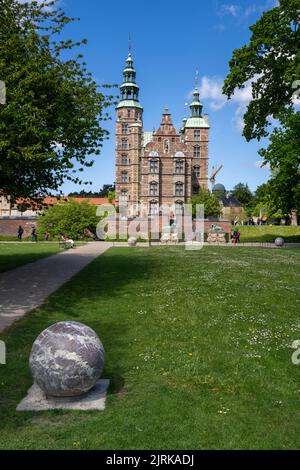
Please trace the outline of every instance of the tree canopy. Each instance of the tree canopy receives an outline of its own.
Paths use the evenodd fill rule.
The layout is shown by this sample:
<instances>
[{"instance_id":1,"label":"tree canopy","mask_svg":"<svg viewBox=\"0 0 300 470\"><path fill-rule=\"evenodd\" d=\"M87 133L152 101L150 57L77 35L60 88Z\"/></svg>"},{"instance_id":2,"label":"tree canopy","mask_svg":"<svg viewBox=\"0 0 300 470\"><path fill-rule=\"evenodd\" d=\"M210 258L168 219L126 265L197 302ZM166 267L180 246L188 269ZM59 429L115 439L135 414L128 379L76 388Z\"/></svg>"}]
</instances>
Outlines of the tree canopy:
<instances>
[{"instance_id":1,"label":"tree canopy","mask_svg":"<svg viewBox=\"0 0 300 470\"><path fill-rule=\"evenodd\" d=\"M264 13L256 23L250 27L252 33L249 44L235 50L229 64L230 71L224 83L223 91L230 99L236 89L244 88L249 79L253 82L253 88L252 99L244 117L245 126L243 133L247 140L268 136L268 127L271 118L276 119L283 119L287 112L294 112L295 98L300 87L299 79L300 75L300 33L299 29L300 13L300 0L279 0L279 5Z\"/></svg>"},{"instance_id":2,"label":"tree canopy","mask_svg":"<svg viewBox=\"0 0 300 470\"><path fill-rule=\"evenodd\" d=\"M87 201L78 202L71 199L64 202L60 202L44 210L42 215L38 218L38 229L40 233L49 232L50 236L57 237L62 234L73 239L81 239L96 234L96 227L100 219L96 214L97 210L96 206L92 205Z\"/></svg>"},{"instance_id":3,"label":"tree canopy","mask_svg":"<svg viewBox=\"0 0 300 470\"><path fill-rule=\"evenodd\" d=\"M218 200L216 196L209 191L208 189L200 187L198 193L193 196L191 200L192 208L192 213L193 217L196 217L196 205L204 204L204 217L207 218L211 217L215 218L219 217L221 212L221 208Z\"/></svg>"},{"instance_id":4,"label":"tree canopy","mask_svg":"<svg viewBox=\"0 0 300 470\"><path fill-rule=\"evenodd\" d=\"M92 155L99 155L102 144L108 133L100 123L108 119L107 108L113 101L113 96L103 94L87 69L83 57L80 53L73 56L72 52L75 47L85 44L86 40L75 42L61 38L64 27L72 21L56 4L58 0L41 2L21 3L16 0L0 0L0 79L6 82L6 105L0 105L0 189L5 194L10 194L13 199L19 197L33 198L57 191L65 180L82 183L78 175L84 168L93 164Z\"/></svg>"},{"instance_id":5,"label":"tree canopy","mask_svg":"<svg viewBox=\"0 0 300 470\"><path fill-rule=\"evenodd\" d=\"M295 209L299 211L300 177L299 167L300 161L300 114L299 110L300 100L300 31L299 27L300 17L300 0L279 0L279 5L266 12L262 16L250 29L252 33L249 44L235 50L230 63L230 71L224 83L223 91L230 99L236 89L244 88L250 79L252 83L252 99L244 116L244 125L243 134L248 141L255 138L259 140L263 137L270 136L270 145L259 152L263 159L263 165L268 164L272 171L272 176L267 186L270 205L283 214L289 213Z\"/></svg>"},{"instance_id":6,"label":"tree canopy","mask_svg":"<svg viewBox=\"0 0 300 470\"><path fill-rule=\"evenodd\" d=\"M237 199L243 206L247 207L251 204L253 199L253 195L248 185L249 184L238 183L238 184L234 186L233 190L231 192L231 196Z\"/></svg>"}]
</instances>

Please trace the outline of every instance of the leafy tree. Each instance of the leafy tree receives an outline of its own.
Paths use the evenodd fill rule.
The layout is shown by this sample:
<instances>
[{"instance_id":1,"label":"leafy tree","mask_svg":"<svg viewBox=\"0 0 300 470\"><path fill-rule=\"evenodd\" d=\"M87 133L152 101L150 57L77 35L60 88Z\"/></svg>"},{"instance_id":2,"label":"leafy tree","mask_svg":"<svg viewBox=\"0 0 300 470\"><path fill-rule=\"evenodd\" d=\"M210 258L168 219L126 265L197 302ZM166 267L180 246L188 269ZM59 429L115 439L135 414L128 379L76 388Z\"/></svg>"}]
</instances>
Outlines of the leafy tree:
<instances>
[{"instance_id":1,"label":"leafy tree","mask_svg":"<svg viewBox=\"0 0 300 470\"><path fill-rule=\"evenodd\" d=\"M88 203L88 201L78 202L71 199L66 202L60 202L44 210L43 214L38 218L38 229L40 233L48 232L53 237L57 237L61 234L74 239L82 239L90 233L95 235L96 231L96 227L99 221L99 217L96 216L96 207Z\"/></svg>"},{"instance_id":2,"label":"leafy tree","mask_svg":"<svg viewBox=\"0 0 300 470\"><path fill-rule=\"evenodd\" d=\"M273 173L268 188L270 206L283 214L287 214L294 210L299 210L299 172L300 150L299 140L300 134L300 114L296 109L297 95L299 104L300 50L300 0L280 0L278 6L263 14L261 18L250 29L252 33L249 44L235 50L230 63L230 72L225 81L223 91L230 98L237 88L242 89L249 80L253 81L252 99L244 116L244 127L243 134L248 141L254 138L260 139L270 134L270 118L276 119L280 123L273 131L270 137L270 144L267 149L260 150L260 155L264 158L263 164L269 163Z\"/></svg>"},{"instance_id":3,"label":"leafy tree","mask_svg":"<svg viewBox=\"0 0 300 470\"><path fill-rule=\"evenodd\" d=\"M294 210L300 211L300 120L300 113L286 117L286 128L276 128L270 138L270 144L267 149L263 149L259 152L266 162L267 160L273 169L272 175L268 185L269 192L274 204L283 214L287 214Z\"/></svg>"},{"instance_id":4,"label":"leafy tree","mask_svg":"<svg viewBox=\"0 0 300 470\"><path fill-rule=\"evenodd\" d=\"M108 196L109 203L111 203L115 200L116 194L115 190L113 191L109 191Z\"/></svg>"},{"instance_id":5,"label":"leafy tree","mask_svg":"<svg viewBox=\"0 0 300 470\"><path fill-rule=\"evenodd\" d=\"M204 204L204 214L205 218L214 217L219 217L221 212L221 208L218 200L216 196L207 189L201 187L198 192L198 194L194 195L191 200L192 206L192 211L193 217L196 217L196 204Z\"/></svg>"},{"instance_id":6,"label":"leafy tree","mask_svg":"<svg viewBox=\"0 0 300 470\"><path fill-rule=\"evenodd\" d=\"M104 184L102 188L99 193L100 195L100 197L108 197L109 193L115 191L115 184Z\"/></svg>"},{"instance_id":7,"label":"leafy tree","mask_svg":"<svg viewBox=\"0 0 300 470\"><path fill-rule=\"evenodd\" d=\"M248 207L250 206L253 200L253 195L250 189L249 188L248 184L238 183L238 184L234 186L233 190L231 192L231 196L237 199L243 206Z\"/></svg>"},{"instance_id":8,"label":"leafy tree","mask_svg":"<svg viewBox=\"0 0 300 470\"><path fill-rule=\"evenodd\" d=\"M242 89L249 80L253 81L253 89L252 98L244 118L245 127L243 133L248 141L254 138L260 138L268 135L269 118L279 119L294 111L295 86L300 76L300 33L299 29L300 7L300 0L279 0L280 5L266 12L262 16L250 29L252 33L249 44L235 50L229 64L230 72L225 81L223 89L224 93L230 98L237 88Z\"/></svg>"},{"instance_id":9,"label":"leafy tree","mask_svg":"<svg viewBox=\"0 0 300 470\"><path fill-rule=\"evenodd\" d=\"M60 39L64 27L74 20L67 17L61 9L56 6L57 0L41 2L26 3L15 0L0 0L0 78L6 82L6 105L0 105L0 187L3 193L10 194L12 198L45 196L51 191L57 191L65 180L82 183L77 171L82 172L85 167L92 165L91 155L98 155L108 132L102 128L101 123L109 118L106 109L114 98L99 92L97 85L88 72L82 55L71 56L74 47L85 44L86 40L76 42Z\"/></svg>"}]
</instances>

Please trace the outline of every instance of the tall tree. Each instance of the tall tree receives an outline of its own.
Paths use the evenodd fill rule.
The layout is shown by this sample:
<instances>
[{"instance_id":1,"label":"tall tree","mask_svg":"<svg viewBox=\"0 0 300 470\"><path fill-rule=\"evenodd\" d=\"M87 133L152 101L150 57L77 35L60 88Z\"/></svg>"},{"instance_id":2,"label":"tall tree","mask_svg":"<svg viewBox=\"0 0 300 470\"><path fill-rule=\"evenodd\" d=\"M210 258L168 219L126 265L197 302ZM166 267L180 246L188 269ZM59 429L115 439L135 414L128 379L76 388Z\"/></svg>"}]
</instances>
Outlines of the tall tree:
<instances>
[{"instance_id":1,"label":"tall tree","mask_svg":"<svg viewBox=\"0 0 300 470\"><path fill-rule=\"evenodd\" d=\"M299 27L300 17L300 0L279 0L279 5L264 14L250 29L252 33L249 44L235 50L230 63L230 72L225 80L223 91L230 98L234 93L236 89L244 88L249 80L253 82L252 89L252 99L244 116L244 125L243 134L248 141L255 138L260 139L271 134L269 147L260 151L264 164L269 164L273 174L268 186L269 194L272 200L272 205L284 213L299 209L299 188L300 180L299 171L300 149L299 140L300 114L298 109L300 90L300 31ZM276 119L279 125L273 130L271 125L271 119Z\"/></svg>"},{"instance_id":2,"label":"tall tree","mask_svg":"<svg viewBox=\"0 0 300 470\"><path fill-rule=\"evenodd\" d=\"M251 191L248 186L248 184L238 183L238 184L234 186L233 190L231 192L231 196L237 199L242 205L246 207L250 205L253 199L253 195Z\"/></svg>"},{"instance_id":3,"label":"tall tree","mask_svg":"<svg viewBox=\"0 0 300 470\"><path fill-rule=\"evenodd\" d=\"M99 155L103 141L109 133L102 127L101 122L109 118L106 108L114 101L112 95L103 95L87 70L81 53L73 57L72 50L76 47L86 43L86 40L76 42L59 38L62 31L73 19L67 17L61 9L56 6L57 0L41 2L21 3L16 0L0 0L0 79L6 81L6 105L0 105L0 188L3 193L16 197L34 197L46 195L51 191L57 191L65 180L82 183L77 172L93 164L92 155Z\"/></svg>"},{"instance_id":4,"label":"tall tree","mask_svg":"<svg viewBox=\"0 0 300 470\"><path fill-rule=\"evenodd\" d=\"M299 29L300 13L300 0L279 0L279 6L265 12L262 16L250 29L252 33L249 44L235 50L229 64L230 71L224 83L223 91L230 99L236 89L243 89L250 79L253 83L252 99L244 116L244 128L243 133L248 141L254 138L260 138L268 135L268 127L270 123L270 118L283 119L286 113L294 112L295 97L299 89L300 65L300 33Z\"/></svg>"}]
</instances>

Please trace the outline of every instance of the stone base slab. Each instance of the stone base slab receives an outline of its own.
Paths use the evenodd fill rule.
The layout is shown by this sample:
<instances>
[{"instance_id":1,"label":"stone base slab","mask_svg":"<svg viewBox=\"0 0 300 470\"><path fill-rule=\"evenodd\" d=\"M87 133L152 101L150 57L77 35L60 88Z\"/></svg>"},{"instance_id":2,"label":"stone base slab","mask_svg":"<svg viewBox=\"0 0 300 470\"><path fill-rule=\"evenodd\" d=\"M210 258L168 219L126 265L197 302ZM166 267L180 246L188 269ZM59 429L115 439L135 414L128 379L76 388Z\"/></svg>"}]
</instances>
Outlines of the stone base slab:
<instances>
[{"instance_id":1,"label":"stone base slab","mask_svg":"<svg viewBox=\"0 0 300 470\"><path fill-rule=\"evenodd\" d=\"M16 409L18 411L40 411L60 409L71 410L104 410L105 406L107 391L110 383L109 379L100 379L90 391L83 395L76 397L68 397L64 398L54 397L47 397L37 384L34 383L28 391L27 395L19 404Z\"/></svg>"}]
</instances>

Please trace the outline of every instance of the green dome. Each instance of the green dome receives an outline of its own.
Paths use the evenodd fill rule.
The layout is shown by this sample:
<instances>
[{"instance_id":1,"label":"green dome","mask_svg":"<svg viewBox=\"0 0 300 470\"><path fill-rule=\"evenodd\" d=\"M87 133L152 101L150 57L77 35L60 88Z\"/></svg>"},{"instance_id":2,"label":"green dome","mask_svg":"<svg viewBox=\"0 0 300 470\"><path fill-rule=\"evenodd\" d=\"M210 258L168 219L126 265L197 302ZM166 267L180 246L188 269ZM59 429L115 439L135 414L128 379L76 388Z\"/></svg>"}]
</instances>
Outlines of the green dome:
<instances>
[{"instance_id":1,"label":"green dome","mask_svg":"<svg viewBox=\"0 0 300 470\"><path fill-rule=\"evenodd\" d=\"M212 189L212 192L217 198L221 198L226 197L226 190L224 185L222 184L215 184Z\"/></svg>"},{"instance_id":2,"label":"green dome","mask_svg":"<svg viewBox=\"0 0 300 470\"><path fill-rule=\"evenodd\" d=\"M215 184L212 189L212 191L221 191L226 192L226 189L224 185L222 184Z\"/></svg>"}]
</instances>

